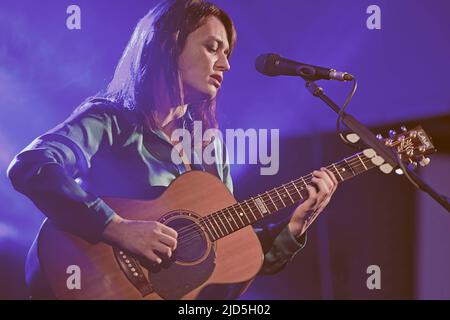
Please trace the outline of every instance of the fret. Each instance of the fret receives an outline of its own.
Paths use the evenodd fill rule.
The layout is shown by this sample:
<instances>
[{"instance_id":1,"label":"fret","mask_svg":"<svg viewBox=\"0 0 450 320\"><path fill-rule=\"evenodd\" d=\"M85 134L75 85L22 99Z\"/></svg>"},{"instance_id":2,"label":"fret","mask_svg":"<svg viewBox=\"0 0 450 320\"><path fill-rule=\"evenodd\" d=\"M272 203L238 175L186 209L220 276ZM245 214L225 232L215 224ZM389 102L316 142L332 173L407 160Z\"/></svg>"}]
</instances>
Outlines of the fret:
<instances>
[{"instance_id":1,"label":"fret","mask_svg":"<svg viewBox=\"0 0 450 320\"><path fill-rule=\"evenodd\" d=\"M273 211L278 211L279 209L275 204L275 203L268 192L266 192L267 195L274 206L275 210Z\"/></svg>"},{"instance_id":2,"label":"fret","mask_svg":"<svg viewBox=\"0 0 450 320\"><path fill-rule=\"evenodd\" d=\"M206 221L208 219L203 219L200 221L204 223L202 224L206 227L206 231L210 236L211 240L215 241L213 240L215 240L214 237L214 236L210 230L210 229L207 224ZM201 223L200 225L202 225Z\"/></svg>"},{"instance_id":3,"label":"fret","mask_svg":"<svg viewBox=\"0 0 450 320\"><path fill-rule=\"evenodd\" d=\"M239 217L240 220L242 224L241 227L244 227L246 225L243 220L242 221L241 215L240 215L236 212L238 217ZM226 209L229 211L229 208ZM230 214L234 215L231 213L230 213Z\"/></svg>"},{"instance_id":4,"label":"fret","mask_svg":"<svg viewBox=\"0 0 450 320\"><path fill-rule=\"evenodd\" d=\"M250 210L250 211L254 217L256 222L258 219L255 215L253 211L249 205L247 201L244 201L244 202Z\"/></svg>"},{"instance_id":5,"label":"fret","mask_svg":"<svg viewBox=\"0 0 450 320\"><path fill-rule=\"evenodd\" d=\"M239 206L242 211L242 215L243 213L247 219L249 224L253 223L252 222L249 218L245 211L242 207L240 203L238 203Z\"/></svg>"},{"instance_id":6,"label":"fret","mask_svg":"<svg viewBox=\"0 0 450 320\"><path fill-rule=\"evenodd\" d=\"M336 171L339 176L342 182L343 180L344 182L344 179L337 168L336 167L334 163L332 165Z\"/></svg>"},{"instance_id":7,"label":"fret","mask_svg":"<svg viewBox=\"0 0 450 320\"><path fill-rule=\"evenodd\" d=\"M246 215L242 212L238 212L236 211L239 216L241 219L242 221L242 217L245 216L249 222L250 222L250 221ZM244 223L243 226L249 225L248 224L248 223Z\"/></svg>"},{"instance_id":8,"label":"fret","mask_svg":"<svg viewBox=\"0 0 450 320\"><path fill-rule=\"evenodd\" d=\"M216 217L218 217L221 223L225 229L225 235L230 234L230 233L227 228L225 223L223 221L219 213L218 215L217 213Z\"/></svg>"},{"instance_id":9,"label":"fret","mask_svg":"<svg viewBox=\"0 0 450 320\"><path fill-rule=\"evenodd\" d=\"M287 188L286 189L286 185L283 185L283 186L287 193L289 197L292 202L292 204L295 203L295 202L291 196Z\"/></svg>"},{"instance_id":10,"label":"fret","mask_svg":"<svg viewBox=\"0 0 450 320\"><path fill-rule=\"evenodd\" d=\"M208 221L209 221L211 226L214 231L215 234L217 235L216 240L220 238L220 236L214 226L211 221L211 220L210 216L209 218L205 219L205 225L207 220Z\"/></svg>"},{"instance_id":11,"label":"fret","mask_svg":"<svg viewBox=\"0 0 450 320\"><path fill-rule=\"evenodd\" d=\"M286 205L278 192L277 188L274 189L277 194L283 205L283 207L286 207Z\"/></svg>"},{"instance_id":12,"label":"fret","mask_svg":"<svg viewBox=\"0 0 450 320\"><path fill-rule=\"evenodd\" d=\"M342 176L343 176L344 180L344 181L348 179L353 177L354 176L352 172L351 173L351 169L347 168L347 164L346 163L343 163L339 164L340 171ZM343 160L342 162L344 162Z\"/></svg>"},{"instance_id":13,"label":"fret","mask_svg":"<svg viewBox=\"0 0 450 320\"><path fill-rule=\"evenodd\" d=\"M346 158L344 158L344 160L346 164L350 169L352 174L354 175L352 176L356 176L356 174L354 170L353 169L353 168L348 162Z\"/></svg>"},{"instance_id":14,"label":"fret","mask_svg":"<svg viewBox=\"0 0 450 320\"><path fill-rule=\"evenodd\" d=\"M239 226L234 218L233 214L232 214L227 210L228 211L228 215L231 216L231 217L234 222L234 223L236 226L237 227L236 230L240 229L240 226Z\"/></svg>"},{"instance_id":15,"label":"fret","mask_svg":"<svg viewBox=\"0 0 450 320\"><path fill-rule=\"evenodd\" d=\"M228 232L230 233L234 232L234 230L230 222L230 217L228 217L224 214L222 215L227 222L230 227L231 231L232 232Z\"/></svg>"},{"instance_id":16,"label":"fret","mask_svg":"<svg viewBox=\"0 0 450 320\"><path fill-rule=\"evenodd\" d=\"M292 182L292 183L294 186L297 192L303 201L303 199L304 199L301 193L298 189L295 183L296 182Z\"/></svg>"},{"instance_id":17,"label":"fret","mask_svg":"<svg viewBox=\"0 0 450 320\"><path fill-rule=\"evenodd\" d=\"M366 170L368 170L368 169L363 161L361 160L360 155L361 154L357 154L358 159L360 160Z\"/></svg>"},{"instance_id":18,"label":"fret","mask_svg":"<svg viewBox=\"0 0 450 320\"><path fill-rule=\"evenodd\" d=\"M307 184L303 177L301 177L302 180L304 185L304 189L306 189Z\"/></svg>"},{"instance_id":19,"label":"fret","mask_svg":"<svg viewBox=\"0 0 450 320\"><path fill-rule=\"evenodd\" d=\"M287 206L307 197L302 192L307 193L307 187L311 174L309 174L258 195L220 210L200 220L204 231L214 241L257 221L262 218ZM331 164L327 167L341 182L368 170L376 166L370 162L364 163L367 158L362 153L358 153L350 157L345 158L339 162ZM281 202L281 206L276 204L277 200ZM290 199L291 203L287 203L286 199ZM274 199L275 195L279 199ZM243 218L244 214L247 221ZM358 164L358 160L362 165Z\"/></svg>"},{"instance_id":20,"label":"fret","mask_svg":"<svg viewBox=\"0 0 450 320\"><path fill-rule=\"evenodd\" d=\"M215 217L212 217L213 222L215 222L215 223L219 229L219 230L222 234L223 237L224 235L224 234L222 230L216 220Z\"/></svg>"}]
</instances>

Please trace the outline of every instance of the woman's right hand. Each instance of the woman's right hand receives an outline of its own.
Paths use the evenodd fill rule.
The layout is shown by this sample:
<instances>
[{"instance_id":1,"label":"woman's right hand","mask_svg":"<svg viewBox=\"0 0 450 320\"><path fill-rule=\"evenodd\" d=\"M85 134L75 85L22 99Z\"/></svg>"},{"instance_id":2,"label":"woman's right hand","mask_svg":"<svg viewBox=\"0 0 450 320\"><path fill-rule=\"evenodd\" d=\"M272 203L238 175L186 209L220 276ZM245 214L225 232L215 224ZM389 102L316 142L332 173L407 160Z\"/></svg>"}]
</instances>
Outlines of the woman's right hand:
<instances>
[{"instance_id":1,"label":"woman's right hand","mask_svg":"<svg viewBox=\"0 0 450 320\"><path fill-rule=\"evenodd\" d=\"M104 239L117 245L125 250L145 258L152 262L161 263L162 261L156 252L161 254L170 258L177 245L177 232L173 229L161 223L154 221L126 220L116 214L108 224L104 230L103 235Z\"/></svg>"}]
</instances>

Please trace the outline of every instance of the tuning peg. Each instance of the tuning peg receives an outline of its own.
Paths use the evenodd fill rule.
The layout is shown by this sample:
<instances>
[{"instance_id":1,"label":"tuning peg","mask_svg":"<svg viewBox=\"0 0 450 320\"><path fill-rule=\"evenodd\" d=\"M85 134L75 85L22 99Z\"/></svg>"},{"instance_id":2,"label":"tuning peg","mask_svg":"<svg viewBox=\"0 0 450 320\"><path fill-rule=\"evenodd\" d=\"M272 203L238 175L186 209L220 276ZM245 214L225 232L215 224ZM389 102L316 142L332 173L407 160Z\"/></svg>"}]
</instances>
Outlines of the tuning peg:
<instances>
[{"instance_id":1,"label":"tuning peg","mask_svg":"<svg viewBox=\"0 0 450 320\"><path fill-rule=\"evenodd\" d=\"M417 131L413 130L414 131L410 131L409 136L413 138L415 138L417 135Z\"/></svg>"},{"instance_id":2,"label":"tuning peg","mask_svg":"<svg viewBox=\"0 0 450 320\"><path fill-rule=\"evenodd\" d=\"M371 159L372 163L373 163L377 166L383 165L382 164L386 161L383 158L377 155L378 156L376 156Z\"/></svg>"},{"instance_id":3,"label":"tuning peg","mask_svg":"<svg viewBox=\"0 0 450 320\"><path fill-rule=\"evenodd\" d=\"M384 164L379 167L382 172L386 174L390 174L388 173L392 172L393 168L389 163L386 163Z\"/></svg>"},{"instance_id":4,"label":"tuning peg","mask_svg":"<svg viewBox=\"0 0 450 320\"><path fill-rule=\"evenodd\" d=\"M383 136L382 135L378 133L376 136L377 139L379 140L383 140Z\"/></svg>"},{"instance_id":5,"label":"tuning peg","mask_svg":"<svg viewBox=\"0 0 450 320\"><path fill-rule=\"evenodd\" d=\"M376 156L376 152L373 149L369 148L364 150L363 149L363 154L368 158L374 158L372 157Z\"/></svg>"},{"instance_id":6,"label":"tuning peg","mask_svg":"<svg viewBox=\"0 0 450 320\"><path fill-rule=\"evenodd\" d=\"M358 135L355 133L351 133L346 135L346 139L352 143L355 143L359 141L360 139L359 135Z\"/></svg>"},{"instance_id":7,"label":"tuning peg","mask_svg":"<svg viewBox=\"0 0 450 320\"><path fill-rule=\"evenodd\" d=\"M410 160L410 165L413 170L415 170L417 168L418 164L417 162Z\"/></svg>"},{"instance_id":8,"label":"tuning peg","mask_svg":"<svg viewBox=\"0 0 450 320\"><path fill-rule=\"evenodd\" d=\"M430 159L426 157L422 157L422 158L419 162L419 164L423 167L427 166L430 162L431 161Z\"/></svg>"},{"instance_id":9,"label":"tuning peg","mask_svg":"<svg viewBox=\"0 0 450 320\"><path fill-rule=\"evenodd\" d=\"M396 136L397 135L396 131L392 130L389 130L389 136L392 138Z\"/></svg>"},{"instance_id":10,"label":"tuning peg","mask_svg":"<svg viewBox=\"0 0 450 320\"><path fill-rule=\"evenodd\" d=\"M407 132L407 130L406 126L401 126L400 128L402 132Z\"/></svg>"}]
</instances>

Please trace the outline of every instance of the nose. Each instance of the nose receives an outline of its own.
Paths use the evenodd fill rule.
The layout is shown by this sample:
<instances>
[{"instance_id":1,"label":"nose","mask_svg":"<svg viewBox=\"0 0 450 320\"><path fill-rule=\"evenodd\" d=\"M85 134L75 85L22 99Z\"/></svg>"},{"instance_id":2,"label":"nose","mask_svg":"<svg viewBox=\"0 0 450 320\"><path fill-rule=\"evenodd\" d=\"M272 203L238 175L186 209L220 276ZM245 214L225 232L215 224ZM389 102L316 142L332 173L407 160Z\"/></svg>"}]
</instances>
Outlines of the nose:
<instances>
[{"instance_id":1,"label":"nose","mask_svg":"<svg viewBox=\"0 0 450 320\"><path fill-rule=\"evenodd\" d=\"M218 60L217 60L215 65L216 69L217 69L224 72L229 71L231 67L229 63L229 61L227 55L223 54L221 54Z\"/></svg>"}]
</instances>

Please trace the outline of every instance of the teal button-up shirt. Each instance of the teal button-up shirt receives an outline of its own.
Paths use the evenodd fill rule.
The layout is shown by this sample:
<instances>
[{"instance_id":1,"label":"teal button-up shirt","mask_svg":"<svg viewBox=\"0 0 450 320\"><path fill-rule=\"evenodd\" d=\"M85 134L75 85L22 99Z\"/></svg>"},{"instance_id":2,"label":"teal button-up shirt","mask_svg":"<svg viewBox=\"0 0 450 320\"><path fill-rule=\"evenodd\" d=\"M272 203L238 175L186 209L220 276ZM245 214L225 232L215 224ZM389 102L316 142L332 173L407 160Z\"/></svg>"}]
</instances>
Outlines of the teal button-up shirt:
<instances>
[{"instance_id":1,"label":"teal button-up shirt","mask_svg":"<svg viewBox=\"0 0 450 320\"><path fill-rule=\"evenodd\" d=\"M9 168L8 174L15 188L29 197L45 215L66 229L92 242L101 240L101 234L114 214L113 210L100 198L115 196L125 198L149 198L162 192L171 182L185 171L184 164L178 165L171 160L171 151L173 146L164 134L158 130L145 131L142 121L137 112L129 110L103 99L92 99L65 121L36 139L15 157ZM298 241L293 237L284 223L281 227L272 225L265 228L255 228L264 250L265 258L261 274L270 274L279 271L305 245L305 236ZM216 163L207 170L214 174L233 192L233 185L228 162L220 139L214 139Z\"/></svg>"}]
</instances>

